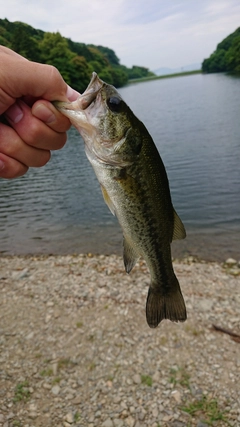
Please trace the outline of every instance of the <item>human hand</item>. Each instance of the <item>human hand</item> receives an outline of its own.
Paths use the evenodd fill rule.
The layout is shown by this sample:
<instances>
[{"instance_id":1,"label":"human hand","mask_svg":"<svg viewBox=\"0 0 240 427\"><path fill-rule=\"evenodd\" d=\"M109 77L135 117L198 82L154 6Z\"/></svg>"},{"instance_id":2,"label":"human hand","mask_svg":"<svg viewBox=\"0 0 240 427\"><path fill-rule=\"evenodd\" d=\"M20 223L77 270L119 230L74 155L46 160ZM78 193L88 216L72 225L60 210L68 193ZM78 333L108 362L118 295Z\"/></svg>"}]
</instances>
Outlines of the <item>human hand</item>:
<instances>
[{"instance_id":1,"label":"human hand","mask_svg":"<svg viewBox=\"0 0 240 427\"><path fill-rule=\"evenodd\" d=\"M31 62L7 48L0 46L0 164L0 178L16 178L26 173L29 167L39 167L45 165L51 157L50 150L56 150L63 147L67 138L66 132L71 125L68 119L55 109L51 102L55 100L70 101L76 100L79 94L65 83L57 69L52 66Z\"/></svg>"}]
</instances>

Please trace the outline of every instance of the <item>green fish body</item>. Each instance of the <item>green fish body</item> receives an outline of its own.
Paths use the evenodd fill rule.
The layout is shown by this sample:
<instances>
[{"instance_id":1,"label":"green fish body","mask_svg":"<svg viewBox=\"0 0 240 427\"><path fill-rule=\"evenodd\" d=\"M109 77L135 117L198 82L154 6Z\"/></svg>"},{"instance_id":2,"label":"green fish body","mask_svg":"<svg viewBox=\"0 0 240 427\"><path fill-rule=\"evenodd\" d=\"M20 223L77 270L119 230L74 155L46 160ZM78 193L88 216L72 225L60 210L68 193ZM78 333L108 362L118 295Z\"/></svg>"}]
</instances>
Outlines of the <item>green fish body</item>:
<instances>
[{"instance_id":1,"label":"green fish body","mask_svg":"<svg viewBox=\"0 0 240 427\"><path fill-rule=\"evenodd\" d=\"M146 306L146 313L147 321L150 327L156 327L164 319L169 319L176 322L186 320L186 310L184 301L178 281L173 269L171 254L171 243L173 239L180 239L186 236L185 229L172 204L168 180L165 168L157 149L150 135L142 122L138 120L114 87L103 82L94 72L88 88L78 100L72 103L55 102L55 106L66 116L79 131L84 139L86 153L100 183L104 199L112 213L117 217L123 231L124 241L123 259L126 271L130 272L140 256L145 260L150 272L151 279Z\"/></svg>"}]
</instances>

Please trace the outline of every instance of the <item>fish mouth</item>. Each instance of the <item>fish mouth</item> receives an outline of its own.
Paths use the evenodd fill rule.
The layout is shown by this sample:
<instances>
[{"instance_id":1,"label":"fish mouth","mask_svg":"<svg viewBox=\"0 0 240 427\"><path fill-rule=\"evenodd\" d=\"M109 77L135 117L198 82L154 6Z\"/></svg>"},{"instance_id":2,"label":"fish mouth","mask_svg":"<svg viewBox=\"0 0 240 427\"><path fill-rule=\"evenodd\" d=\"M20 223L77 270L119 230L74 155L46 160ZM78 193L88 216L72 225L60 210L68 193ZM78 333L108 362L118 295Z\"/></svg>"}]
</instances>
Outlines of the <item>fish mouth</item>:
<instances>
[{"instance_id":1,"label":"fish mouth","mask_svg":"<svg viewBox=\"0 0 240 427\"><path fill-rule=\"evenodd\" d=\"M91 80L88 86L84 92L81 96L81 98L79 101L81 105L81 108L84 110L89 107L89 106L96 98L99 92L102 88L104 84L104 83L98 76L96 72L93 72L92 75Z\"/></svg>"},{"instance_id":2,"label":"fish mouth","mask_svg":"<svg viewBox=\"0 0 240 427\"><path fill-rule=\"evenodd\" d=\"M63 112L67 115L68 112L71 113L71 111L83 111L89 107L95 100L98 94L102 88L104 84L104 83L98 76L96 72L93 72L92 75L91 80L85 91L80 95L76 101L72 102L68 102L54 101L53 104L58 110Z\"/></svg>"}]
</instances>

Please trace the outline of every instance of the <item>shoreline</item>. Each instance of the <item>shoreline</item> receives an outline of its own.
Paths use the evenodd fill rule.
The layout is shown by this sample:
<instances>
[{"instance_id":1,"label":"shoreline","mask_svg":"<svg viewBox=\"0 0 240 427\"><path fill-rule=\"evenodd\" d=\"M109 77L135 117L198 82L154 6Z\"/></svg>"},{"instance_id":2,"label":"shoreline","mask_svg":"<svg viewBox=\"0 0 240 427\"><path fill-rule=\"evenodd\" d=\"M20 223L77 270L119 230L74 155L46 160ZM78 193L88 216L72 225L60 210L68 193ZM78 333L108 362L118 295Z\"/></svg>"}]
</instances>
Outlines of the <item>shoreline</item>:
<instances>
[{"instance_id":1,"label":"shoreline","mask_svg":"<svg viewBox=\"0 0 240 427\"><path fill-rule=\"evenodd\" d=\"M6 258L13 259L11 258L34 259L47 259L50 257L56 258L61 257L65 257L78 258L76 257L91 258L101 259L103 258L114 257L118 258L122 261L123 271L124 269L124 264L123 259L123 255L115 252L111 253L101 253L85 252L79 253L75 252L71 253L56 253L46 252L24 253L14 253L10 254L0 250L0 258ZM220 259L215 260L211 259L202 258L198 256L190 254L184 254L181 256L172 256L172 263L180 263L187 264L185 263L216 264L226 267L234 266L240 269L240 260L237 259L230 256ZM140 257L138 262L144 262L144 259Z\"/></svg>"},{"instance_id":2,"label":"shoreline","mask_svg":"<svg viewBox=\"0 0 240 427\"><path fill-rule=\"evenodd\" d=\"M46 255L50 254L57 255L62 255L88 253L93 253L98 256L102 254L107 255L115 254L122 257L122 235L121 231L113 227L105 228L98 227L97 229L83 229L71 230L67 233L55 235L50 233L47 237L45 232L26 235L21 231L20 235L10 236L6 240L2 239L2 246L0 251L0 255L8 255L12 256L25 255ZM172 259L184 259L191 256L196 259L214 262L224 262L229 258L233 258L240 262L240 248L239 243L240 235L240 231L237 229L223 232L216 230L211 232L201 231L187 230L187 238L183 240L174 240L171 245Z\"/></svg>"}]
</instances>

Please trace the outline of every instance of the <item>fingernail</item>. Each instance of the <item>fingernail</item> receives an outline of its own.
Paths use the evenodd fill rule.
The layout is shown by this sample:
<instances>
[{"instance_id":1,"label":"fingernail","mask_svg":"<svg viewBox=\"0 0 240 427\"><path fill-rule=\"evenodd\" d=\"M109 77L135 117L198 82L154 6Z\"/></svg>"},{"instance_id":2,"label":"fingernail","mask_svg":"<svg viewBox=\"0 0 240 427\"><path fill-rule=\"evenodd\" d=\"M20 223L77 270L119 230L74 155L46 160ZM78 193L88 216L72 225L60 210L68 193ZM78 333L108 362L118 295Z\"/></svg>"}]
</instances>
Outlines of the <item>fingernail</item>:
<instances>
[{"instance_id":1,"label":"fingernail","mask_svg":"<svg viewBox=\"0 0 240 427\"><path fill-rule=\"evenodd\" d=\"M0 171L2 171L4 169L5 165L5 164L1 159L0 162Z\"/></svg>"},{"instance_id":2,"label":"fingernail","mask_svg":"<svg viewBox=\"0 0 240 427\"><path fill-rule=\"evenodd\" d=\"M69 86L68 85L66 95L69 101L74 101L79 97L80 93L79 93Z\"/></svg>"},{"instance_id":3,"label":"fingernail","mask_svg":"<svg viewBox=\"0 0 240 427\"><path fill-rule=\"evenodd\" d=\"M56 119L55 115L54 114L46 105L42 104L39 103L38 105L34 106L33 112L34 116L41 120L47 124L53 123Z\"/></svg>"},{"instance_id":4,"label":"fingernail","mask_svg":"<svg viewBox=\"0 0 240 427\"><path fill-rule=\"evenodd\" d=\"M23 113L22 109L20 107L17 102L11 106L5 113L6 117L14 123L18 123L22 119L24 114Z\"/></svg>"}]
</instances>

